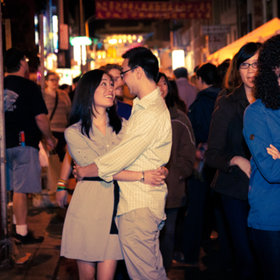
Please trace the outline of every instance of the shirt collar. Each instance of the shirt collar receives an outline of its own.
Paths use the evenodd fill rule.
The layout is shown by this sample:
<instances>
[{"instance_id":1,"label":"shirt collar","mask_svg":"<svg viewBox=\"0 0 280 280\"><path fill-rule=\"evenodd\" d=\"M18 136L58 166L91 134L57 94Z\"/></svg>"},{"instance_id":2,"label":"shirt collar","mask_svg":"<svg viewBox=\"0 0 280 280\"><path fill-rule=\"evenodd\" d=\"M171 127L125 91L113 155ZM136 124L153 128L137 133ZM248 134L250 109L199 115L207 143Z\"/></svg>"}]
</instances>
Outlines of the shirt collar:
<instances>
[{"instance_id":1,"label":"shirt collar","mask_svg":"<svg viewBox=\"0 0 280 280\"><path fill-rule=\"evenodd\" d=\"M140 100L137 96L133 101L133 107L135 108L137 106L143 107L145 110L149 104L159 96L161 96L160 89L158 87L153 91L151 92L147 95L141 99Z\"/></svg>"}]
</instances>

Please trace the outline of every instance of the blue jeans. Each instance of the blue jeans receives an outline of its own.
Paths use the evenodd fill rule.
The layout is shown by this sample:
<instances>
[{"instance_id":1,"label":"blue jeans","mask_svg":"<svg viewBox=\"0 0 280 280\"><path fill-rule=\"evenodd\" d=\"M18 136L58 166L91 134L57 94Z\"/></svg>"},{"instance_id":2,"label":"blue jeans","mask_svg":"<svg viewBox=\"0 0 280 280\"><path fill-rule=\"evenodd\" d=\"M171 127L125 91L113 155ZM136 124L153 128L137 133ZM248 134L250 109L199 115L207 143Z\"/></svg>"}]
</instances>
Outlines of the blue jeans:
<instances>
[{"instance_id":1,"label":"blue jeans","mask_svg":"<svg viewBox=\"0 0 280 280\"><path fill-rule=\"evenodd\" d=\"M273 231L261 230L250 228L250 236L262 270L263 274L263 279L276 280L280 280L280 231Z\"/></svg>"}]
</instances>

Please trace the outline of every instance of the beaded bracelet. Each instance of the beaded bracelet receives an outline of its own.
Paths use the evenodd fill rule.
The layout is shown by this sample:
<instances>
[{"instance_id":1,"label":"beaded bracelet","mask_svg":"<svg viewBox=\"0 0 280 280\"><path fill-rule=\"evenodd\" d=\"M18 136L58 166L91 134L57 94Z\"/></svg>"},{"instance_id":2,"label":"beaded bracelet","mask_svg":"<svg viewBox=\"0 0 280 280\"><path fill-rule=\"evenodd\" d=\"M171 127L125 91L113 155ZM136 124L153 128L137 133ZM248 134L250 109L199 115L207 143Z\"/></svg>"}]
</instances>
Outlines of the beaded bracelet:
<instances>
[{"instance_id":1,"label":"beaded bracelet","mask_svg":"<svg viewBox=\"0 0 280 280\"><path fill-rule=\"evenodd\" d=\"M57 191L67 190L66 184L66 180L60 179L59 179L57 183Z\"/></svg>"},{"instance_id":2,"label":"beaded bracelet","mask_svg":"<svg viewBox=\"0 0 280 280\"><path fill-rule=\"evenodd\" d=\"M67 191L68 189L66 187L62 187L58 186L56 190L57 191L63 191L63 190Z\"/></svg>"},{"instance_id":3,"label":"beaded bracelet","mask_svg":"<svg viewBox=\"0 0 280 280\"><path fill-rule=\"evenodd\" d=\"M66 185L67 181L63 179L59 179L57 183L62 185Z\"/></svg>"}]
</instances>

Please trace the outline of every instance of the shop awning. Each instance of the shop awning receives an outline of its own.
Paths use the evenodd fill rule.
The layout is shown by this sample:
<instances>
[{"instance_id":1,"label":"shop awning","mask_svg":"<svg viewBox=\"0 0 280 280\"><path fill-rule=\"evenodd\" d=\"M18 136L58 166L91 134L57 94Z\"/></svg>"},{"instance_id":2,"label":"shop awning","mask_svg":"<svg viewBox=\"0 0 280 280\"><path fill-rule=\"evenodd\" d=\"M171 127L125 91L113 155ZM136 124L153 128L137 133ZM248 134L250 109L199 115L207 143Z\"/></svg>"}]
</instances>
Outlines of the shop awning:
<instances>
[{"instance_id":1,"label":"shop awning","mask_svg":"<svg viewBox=\"0 0 280 280\"><path fill-rule=\"evenodd\" d=\"M272 36L278 34L280 34L280 20L279 18L275 18L257 28L249 33L230 44L226 46L215 52L207 57L207 61L217 65L221 63L226 59L228 58L232 59L232 58L243 45L249 42L263 42Z\"/></svg>"}]
</instances>

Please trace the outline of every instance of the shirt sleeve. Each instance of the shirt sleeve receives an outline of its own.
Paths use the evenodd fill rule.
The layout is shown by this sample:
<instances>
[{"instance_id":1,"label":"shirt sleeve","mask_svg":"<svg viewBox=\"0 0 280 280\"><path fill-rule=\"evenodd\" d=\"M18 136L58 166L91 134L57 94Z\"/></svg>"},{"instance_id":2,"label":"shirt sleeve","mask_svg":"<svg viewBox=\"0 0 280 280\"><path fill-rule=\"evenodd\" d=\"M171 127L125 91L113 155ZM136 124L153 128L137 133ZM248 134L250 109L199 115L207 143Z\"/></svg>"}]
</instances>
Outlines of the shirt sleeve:
<instances>
[{"instance_id":1,"label":"shirt sleeve","mask_svg":"<svg viewBox=\"0 0 280 280\"><path fill-rule=\"evenodd\" d=\"M129 122L125 135L121 142L109 152L102 156L96 159L95 162L98 167L98 176L107 181L112 180L112 176L117 173L125 169L133 163L146 149L156 138L159 127L163 124L159 121L157 121L158 114L156 118L153 113L149 111L149 114L145 113L138 113L137 118L133 118L133 123Z\"/></svg>"},{"instance_id":2,"label":"shirt sleeve","mask_svg":"<svg viewBox=\"0 0 280 280\"><path fill-rule=\"evenodd\" d=\"M245 112L244 119L244 124L243 133L247 144L251 152L254 161L259 171L266 180L270 183L280 183L280 159L275 160L267 153L266 148L271 144L275 146L280 151L280 136L272 135L270 130L270 126L266 119L266 114L265 110L268 109L261 110L256 106L249 106ZM280 125L279 124L278 132L280 129Z\"/></svg>"}]
</instances>

